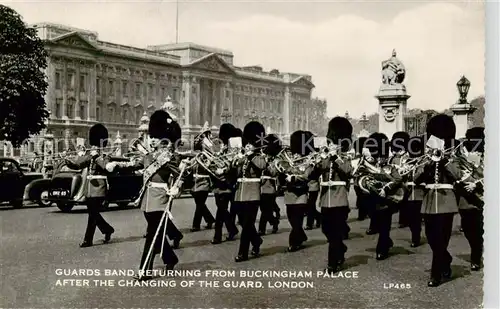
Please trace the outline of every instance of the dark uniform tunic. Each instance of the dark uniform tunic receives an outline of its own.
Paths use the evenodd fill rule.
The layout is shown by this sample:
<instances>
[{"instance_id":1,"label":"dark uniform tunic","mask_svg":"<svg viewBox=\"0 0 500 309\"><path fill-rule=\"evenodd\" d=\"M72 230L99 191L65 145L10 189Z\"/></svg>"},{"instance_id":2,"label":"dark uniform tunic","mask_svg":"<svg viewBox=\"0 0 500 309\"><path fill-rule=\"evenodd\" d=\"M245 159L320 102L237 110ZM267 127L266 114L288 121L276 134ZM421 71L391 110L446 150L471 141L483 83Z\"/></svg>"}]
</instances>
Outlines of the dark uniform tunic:
<instances>
[{"instance_id":1,"label":"dark uniform tunic","mask_svg":"<svg viewBox=\"0 0 500 309\"><path fill-rule=\"evenodd\" d=\"M100 210L105 200L108 188L106 165L111 159L105 155L100 155L93 157L90 154L82 156L78 157L75 161L66 160L69 168L76 169L88 168L87 178L86 176L87 182L86 202L88 210L88 222L84 238L85 243L92 244L96 226L105 235L111 235L114 231L113 227L107 223L100 213Z\"/></svg>"},{"instance_id":2,"label":"dark uniform tunic","mask_svg":"<svg viewBox=\"0 0 500 309\"><path fill-rule=\"evenodd\" d=\"M411 242L417 247L420 243L421 237L422 217L421 212L422 202L424 194L424 186L421 184L414 183L415 175L424 167L420 167L410 172L406 178L407 181L405 185L408 189L408 199L406 203L401 206L400 213L403 211L407 212L408 223L411 233Z\"/></svg>"},{"instance_id":3,"label":"dark uniform tunic","mask_svg":"<svg viewBox=\"0 0 500 309\"><path fill-rule=\"evenodd\" d=\"M273 215L273 213L277 206L276 200L277 188L277 172L275 168L268 163L267 168L262 171L261 182L261 204L260 202L261 216L259 222L259 234L265 234L266 230L266 226L268 222L274 227L275 231L279 222L278 217ZM266 156L268 162L271 160Z\"/></svg>"},{"instance_id":4,"label":"dark uniform tunic","mask_svg":"<svg viewBox=\"0 0 500 309\"><path fill-rule=\"evenodd\" d=\"M289 243L290 249L295 249L308 239L304 231L303 226L303 221L308 209L308 204L309 182L313 176L314 166L308 166L301 170L298 168L293 168L289 171L285 172L291 177L291 181L286 183L286 189L284 193L284 201L286 206L287 216L291 226L291 231L289 237ZM294 155L293 160L301 156Z\"/></svg>"},{"instance_id":5,"label":"dark uniform tunic","mask_svg":"<svg viewBox=\"0 0 500 309\"><path fill-rule=\"evenodd\" d=\"M318 198L320 186L319 188L319 173L314 173L312 174L317 174L318 178L313 179L309 181L308 185L309 189L308 202L308 206L306 226L308 229L312 229L315 221L317 226L320 226L321 217L320 213L317 211L316 206Z\"/></svg>"},{"instance_id":6,"label":"dark uniform tunic","mask_svg":"<svg viewBox=\"0 0 500 309\"><path fill-rule=\"evenodd\" d=\"M171 205L168 205L169 197L167 191L177 178L177 174L173 170L179 166L180 158L174 155L169 162L161 167L151 176L149 181L145 183L146 189L140 201L141 209L144 213L145 218L148 224L144 249L141 261L141 269L149 270L153 269L154 257L161 252L162 241L163 243L163 254L162 259L165 265L174 265L178 263L178 259L168 241L161 236L166 234L173 239L181 239L182 235L175 226L172 221L172 217L166 216L160 229L161 220L168 206L171 210ZM138 169L148 168L152 163L156 161L162 150L157 150L147 155L140 160L134 162L133 168ZM154 250L147 261L147 256L153 242L154 236L159 227L160 231L154 245ZM165 221L166 223L167 231L165 231Z\"/></svg>"},{"instance_id":7,"label":"dark uniform tunic","mask_svg":"<svg viewBox=\"0 0 500 309\"><path fill-rule=\"evenodd\" d=\"M321 208L322 220L322 230L329 243L328 258L328 265L333 268L344 259L344 255L347 250L346 245L342 242L348 232L347 218L350 210L349 209L348 196L349 192L351 175L353 171L351 160L335 156L322 160L318 166L318 170L321 175L319 179L320 191L319 204Z\"/></svg>"},{"instance_id":8,"label":"dark uniform tunic","mask_svg":"<svg viewBox=\"0 0 500 309\"><path fill-rule=\"evenodd\" d=\"M252 154L236 161L234 166L237 177L236 187L234 199L235 207L237 208L242 220L242 230L238 255L244 258L248 258L249 245L252 244L255 249L259 248L262 241L256 230L255 225L257 215L259 207L260 197L261 175L267 164L264 156L259 154Z\"/></svg>"},{"instance_id":9,"label":"dark uniform tunic","mask_svg":"<svg viewBox=\"0 0 500 309\"><path fill-rule=\"evenodd\" d=\"M406 204L408 200L404 200L401 202L401 206L399 210L399 217L398 222L400 226L401 227L405 227L409 225L409 219L408 208ZM388 163L391 165L399 166L404 163L403 160L404 162L405 155L401 154L402 153L399 153L395 154L390 158Z\"/></svg>"},{"instance_id":10,"label":"dark uniform tunic","mask_svg":"<svg viewBox=\"0 0 500 309\"><path fill-rule=\"evenodd\" d=\"M443 160L438 163L431 162L422 169L415 173L415 183L426 183L421 211L424 217L426 237L433 253L431 272L431 278L440 281L444 273L450 273L452 258L447 249L451 235L454 215L458 212L457 197L455 193L453 184L457 180L461 179L461 172L457 161L451 161Z\"/></svg>"},{"instance_id":11,"label":"dark uniform tunic","mask_svg":"<svg viewBox=\"0 0 500 309\"><path fill-rule=\"evenodd\" d=\"M196 165L192 174L193 180L193 184L192 195L194 199L196 207L195 210L192 227L195 230L199 230L200 228L202 217L209 227L214 223L215 219L206 205L206 203L209 193L211 184L210 181L210 177L207 171L202 167Z\"/></svg>"},{"instance_id":12,"label":"dark uniform tunic","mask_svg":"<svg viewBox=\"0 0 500 309\"><path fill-rule=\"evenodd\" d=\"M479 205L474 205L463 196L460 194L458 206L461 219L461 224L464 234L468 241L471 249L471 263L480 266L481 264L484 239L483 240L484 228L483 208ZM473 177L470 176L462 182L475 182ZM482 182L477 182L475 190L480 190L482 186ZM484 170L480 167L478 167L478 171L482 174Z\"/></svg>"},{"instance_id":13,"label":"dark uniform tunic","mask_svg":"<svg viewBox=\"0 0 500 309\"><path fill-rule=\"evenodd\" d=\"M234 183L236 181L233 169L228 168L216 179L212 179L212 183L214 184L214 194L217 211L215 219L215 230L213 242L218 244L222 239L222 230L224 223L228 231L228 239L232 239L238 232L235 222L231 218L228 210L229 204L232 199ZM225 146L219 155L226 155L229 150Z\"/></svg>"}]
</instances>

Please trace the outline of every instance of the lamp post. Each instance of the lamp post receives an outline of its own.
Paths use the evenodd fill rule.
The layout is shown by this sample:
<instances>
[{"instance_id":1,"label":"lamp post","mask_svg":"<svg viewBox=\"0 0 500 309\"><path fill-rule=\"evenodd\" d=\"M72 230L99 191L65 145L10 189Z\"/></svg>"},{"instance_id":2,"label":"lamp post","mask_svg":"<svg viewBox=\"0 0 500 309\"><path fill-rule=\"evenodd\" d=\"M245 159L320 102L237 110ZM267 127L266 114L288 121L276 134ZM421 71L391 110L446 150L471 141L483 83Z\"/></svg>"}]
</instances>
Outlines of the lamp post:
<instances>
[{"instance_id":1,"label":"lamp post","mask_svg":"<svg viewBox=\"0 0 500 309\"><path fill-rule=\"evenodd\" d=\"M464 104L468 103L467 101L467 97L470 87L471 84L469 80L464 76L462 76L456 85L459 93L459 99L458 103L460 104Z\"/></svg>"},{"instance_id":2,"label":"lamp post","mask_svg":"<svg viewBox=\"0 0 500 309\"><path fill-rule=\"evenodd\" d=\"M364 130L366 129L366 125L368 122L368 120L365 113L363 113L363 114L360 121L362 126L363 131Z\"/></svg>"},{"instance_id":3,"label":"lamp post","mask_svg":"<svg viewBox=\"0 0 500 309\"><path fill-rule=\"evenodd\" d=\"M456 125L456 137L459 138L465 137L466 130L471 126L471 117L472 113L477 109L467 101L467 96L471 85L470 81L464 76L462 76L456 85L459 93L459 98L456 104L454 104L451 108L454 114L453 118Z\"/></svg>"},{"instance_id":4,"label":"lamp post","mask_svg":"<svg viewBox=\"0 0 500 309\"><path fill-rule=\"evenodd\" d=\"M232 115L227 107L224 107L224 108L220 116L222 122L224 123L228 123L232 117Z\"/></svg>"}]
</instances>

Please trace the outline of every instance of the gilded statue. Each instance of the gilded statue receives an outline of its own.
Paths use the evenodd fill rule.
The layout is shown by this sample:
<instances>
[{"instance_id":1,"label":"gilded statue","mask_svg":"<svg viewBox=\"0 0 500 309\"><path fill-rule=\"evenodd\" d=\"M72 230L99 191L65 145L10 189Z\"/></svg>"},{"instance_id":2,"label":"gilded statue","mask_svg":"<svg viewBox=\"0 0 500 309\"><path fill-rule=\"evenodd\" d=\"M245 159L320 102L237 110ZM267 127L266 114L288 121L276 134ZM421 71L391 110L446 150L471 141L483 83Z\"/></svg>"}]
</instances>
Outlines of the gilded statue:
<instances>
[{"instance_id":1,"label":"gilded statue","mask_svg":"<svg viewBox=\"0 0 500 309\"><path fill-rule=\"evenodd\" d=\"M393 49L391 58L382 62L382 83L389 85L401 84L404 80L405 76L405 68L403 64L400 60L396 58L396 51Z\"/></svg>"}]
</instances>

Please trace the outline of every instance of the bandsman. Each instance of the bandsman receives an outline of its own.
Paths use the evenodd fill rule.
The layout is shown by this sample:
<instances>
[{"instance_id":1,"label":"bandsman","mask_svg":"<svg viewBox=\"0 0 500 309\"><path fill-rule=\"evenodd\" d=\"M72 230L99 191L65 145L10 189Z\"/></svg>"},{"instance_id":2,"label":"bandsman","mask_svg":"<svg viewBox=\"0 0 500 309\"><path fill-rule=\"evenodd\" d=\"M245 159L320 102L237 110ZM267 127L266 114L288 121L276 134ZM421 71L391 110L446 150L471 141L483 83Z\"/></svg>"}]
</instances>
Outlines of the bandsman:
<instances>
[{"instance_id":1,"label":"bandsman","mask_svg":"<svg viewBox=\"0 0 500 309\"><path fill-rule=\"evenodd\" d=\"M255 225L260 202L260 188L262 172L266 167L266 161L260 150L264 147L265 130L263 125L256 121L252 121L245 126L243 132L243 144L245 149L245 153L239 155L233 165L236 170L237 180L234 200L234 204L241 219L242 229L238 254L235 258L236 263L248 260L248 252L251 243L252 245L251 255L256 256L260 255L260 247L262 243L262 239L257 232Z\"/></svg>"},{"instance_id":2,"label":"bandsman","mask_svg":"<svg viewBox=\"0 0 500 309\"><path fill-rule=\"evenodd\" d=\"M407 222L411 232L411 242L410 246L413 248L420 246L421 241L422 219L421 210L424 193L424 186L421 184L415 183L415 174L418 169L413 168L404 178L406 181L406 185L408 189L408 200L401 208L400 213L405 210L408 220ZM422 136L416 136L409 139L407 149L410 160L416 160L423 157L425 154L425 147ZM418 164L417 160L414 164Z\"/></svg>"},{"instance_id":3,"label":"bandsman","mask_svg":"<svg viewBox=\"0 0 500 309\"><path fill-rule=\"evenodd\" d=\"M320 174L320 192L319 203L321 210L322 230L327 239L329 244L328 251L328 262L327 271L332 274L340 269L345 260L345 255L347 248L343 241L345 238L348 214L350 213L348 198L350 183L353 170L350 158L345 154L349 149L351 145L352 126L346 118L342 117L334 117L329 123L327 138L329 148L329 152L326 158L322 159L318 165L318 170Z\"/></svg>"},{"instance_id":4,"label":"bandsman","mask_svg":"<svg viewBox=\"0 0 500 309\"><path fill-rule=\"evenodd\" d=\"M313 171L313 175L317 175L309 181L308 186L309 191L308 194L308 207L306 221L306 230L312 230L314 227L319 228L321 225L321 215L316 208L319 194L319 173ZM315 152L320 150L314 145L314 140L311 140L311 147L315 148ZM313 135L309 131L308 134Z\"/></svg>"},{"instance_id":5,"label":"bandsman","mask_svg":"<svg viewBox=\"0 0 500 309\"><path fill-rule=\"evenodd\" d=\"M457 198L454 189L454 182L461 179L461 172L457 161L451 157L449 150L454 148L457 143L455 139L456 129L453 119L445 114L438 114L431 118L427 124L426 131L426 145L430 158L425 166L417 171L415 175L415 183L426 183L421 212L424 218L426 236L433 253L431 272L431 277L428 283L428 287L435 287L441 284L442 280L451 278L451 269L452 257L448 251L448 246L451 235L454 216L458 211Z\"/></svg>"},{"instance_id":6,"label":"bandsman","mask_svg":"<svg viewBox=\"0 0 500 309\"><path fill-rule=\"evenodd\" d=\"M277 170L270 164L274 159L282 150L282 143L278 136L269 133L265 138L265 146L263 150L267 164L266 169L263 170L261 178L262 178L261 191L261 200L260 204L261 216L259 222L259 233L261 236L266 234L266 227L268 222L272 225L272 234L277 233L279 224L279 218L273 215L277 206L276 200L277 194Z\"/></svg>"},{"instance_id":7,"label":"bandsman","mask_svg":"<svg viewBox=\"0 0 500 309\"><path fill-rule=\"evenodd\" d=\"M484 204L480 199L476 198L478 195L482 197L482 192L484 189L482 185L484 152L484 128L480 127L470 128L466 133L466 139L464 143L466 153L464 159L468 161L469 169L464 177L468 176L463 182L460 192L464 192L460 197L458 206L461 219L461 224L464 234L468 241L471 249L470 262L471 260L471 270L478 271L481 267L482 261L484 225L483 208ZM470 196L474 196L474 198L467 198Z\"/></svg>"},{"instance_id":8,"label":"bandsman","mask_svg":"<svg viewBox=\"0 0 500 309\"><path fill-rule=\"evenodd\" d=\"M233 195L233 189L236 178L235 180L234 170L228 166L224 169L215 171L219 177L211 181L214 183L214 194L217 211L215 219L215 230L214 237L211 244L218 244L222 242L222 233L223 225L226 226L228 233L226 240L232 241L239 232L233 220L231 220L228 208ZM230 137L233 137L235 128L232 124L225 123L220 126L219 133L219 139L222 143L222 149L217 155L222 157L227 156L229 150L228 145Z\"/></svg>"},{"instance_id":9,"label":"bandsman","mask_svg":"<svg viewBox=\"0 0 500 309\"><path fill-rule=\"evenodd\" d=\"M408 158L407 146L410 138L408 132L400 131L393 134L391 141L391 155L389 159L389 164L397 166L402 166ZM399 217L398 221L399 225L399 228L403 228L408 227L409 221L406 204L406 199L401 204L399 212Z\"/></svg>"},{"instance_id":10,"label":"bandsman","mask_svg":"<svg viewBox=\"0 0 500 309\"><path fill-rule=\"evenodd\" d=\"M93 239L96 227L104 234L104 243L108 243L115 230L101 215L100 211L105 201L108 189L106 164L110 162L110 158L102 152L102 148L107 147L108 137L108 130L101 124L96 124L89 129L89 143L91 148L89 153L78 157L73 161L65 159L67 167L74 169L88 168L87 181L86 203L88 210L88 221L86 230L84 240L79 247L89 247L93 245Z\"/></svg>"}]
</instances>

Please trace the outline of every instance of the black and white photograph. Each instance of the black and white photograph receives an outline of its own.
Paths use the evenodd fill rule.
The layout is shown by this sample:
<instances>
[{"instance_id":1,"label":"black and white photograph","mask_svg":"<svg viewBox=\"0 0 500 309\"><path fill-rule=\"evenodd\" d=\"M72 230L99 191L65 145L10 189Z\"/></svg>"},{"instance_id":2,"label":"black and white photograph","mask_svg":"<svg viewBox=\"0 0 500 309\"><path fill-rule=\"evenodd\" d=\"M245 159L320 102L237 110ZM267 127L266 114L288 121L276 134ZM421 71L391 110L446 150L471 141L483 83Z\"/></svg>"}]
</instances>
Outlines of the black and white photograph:
<instances>
[{"instance_id":1,"label":"black and white photograph","mask_svg":"<svg viewBox=\"0 0 500 309\"><path fill-rule=\"evenodd\" d=\"M485 1L224 1L210 0L61 1L0 1L0 308L474 308L483 308L486 240L485 209L499 205L485 201L485 177L486 142L498 143L485 128L485 104L499 104L486 95Z\"/></svg>"}]
</instances>

